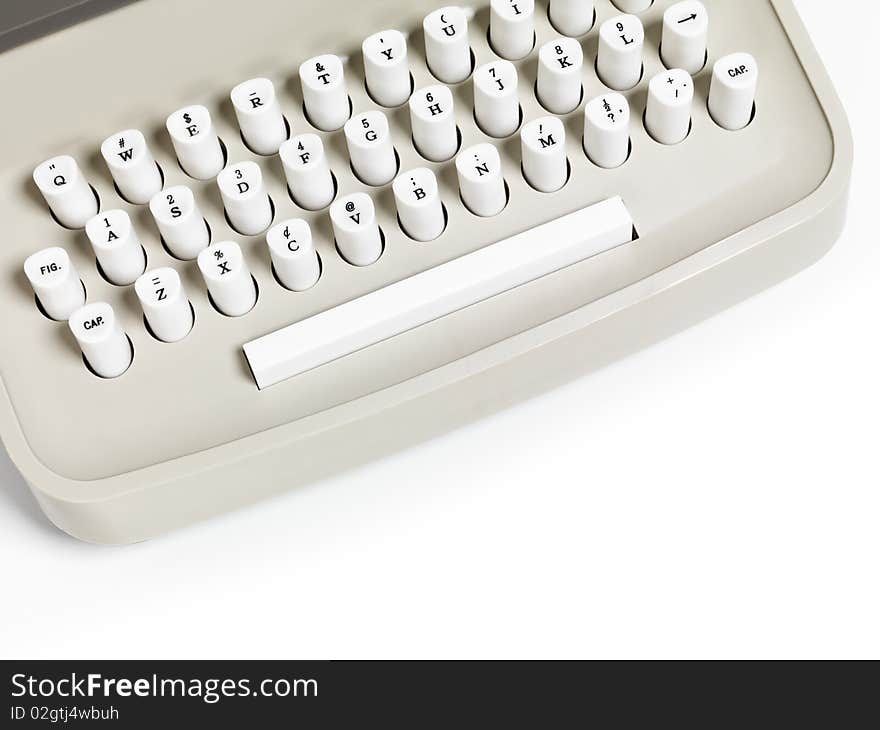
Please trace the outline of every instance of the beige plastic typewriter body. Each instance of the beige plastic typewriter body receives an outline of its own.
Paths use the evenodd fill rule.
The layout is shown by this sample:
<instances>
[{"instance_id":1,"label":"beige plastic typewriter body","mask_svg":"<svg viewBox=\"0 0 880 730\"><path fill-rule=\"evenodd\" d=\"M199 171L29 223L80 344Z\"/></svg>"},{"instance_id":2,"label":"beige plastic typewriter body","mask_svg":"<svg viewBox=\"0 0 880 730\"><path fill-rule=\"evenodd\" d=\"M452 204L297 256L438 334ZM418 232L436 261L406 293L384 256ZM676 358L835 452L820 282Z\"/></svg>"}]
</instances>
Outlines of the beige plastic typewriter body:
<instances>
[{"instance_id":1,"label":"beige plastic typewriter body","mask_svg":"<svg viewBox=\"0 0 880 730\"><path fill-rule=\"evenodd\" d=\"M0 54L0 80L7 103L0 165L4 334L0 342L0 430L4 444L50 520L73 536L97 543L130 543L247 504L423 440L574 378L724 309L813 263L830 249L844 222L853 145L844 112L790 0L703 0L709 23L704 61L687 73L671 73L667 57L700 41L664 28L664 14L690 9L691 3L596 0L586 21L582 2L478 2L438 14L436 1L143 0ZM151 205L125 200L101 149L105 140L127 149L121 130L139 130L161 172L159 201L188 187L210 234L187 254L162 239ZM277 153L254 153L269 126L245 127L247 110L229 96L242 81L271 80L289 138L316 134L332 174L332 203L311 211L291 189L291 173ZM96 262L95 235L84 230L89 195L60 202L53 218L33 171L66 154L77 162L63 174L88 181L98 216L125 211L145 256L146 283L116 285ZM194 104L206 108L223 156L225 191L213 168L201 180L187 173L165 120ZM50 319L56 291L34 296L42 275L52 287L72 270L81 282L89 308L76 337L64 315ZM409 98L439 85L452 91L453 154L436 147L429 103L418 120ZM409 85L397 106L382 106L373 98L402 88L378 55L394 29L406 39ZM602 159L603 133L613 148L614 121L588 116L591 101L619 114L617 90L629 106L624 160ZM193 317L178 333L143 301L175 277L180 279L178 318ZM367 129L380 124L385 153L363 146L339 125L339 78L320 79L324 71L344 77L345 117ZM307 227L315 255L305 267L269 247L267 235L290 245L290 225ZM207 269L225 258L245 272L229 302L246 301L235 317L221 311L227 293ZM433 218L399 199L395 185L420 187L435 179ZM755 75L758 82L744 127L725 128L728 111L734 116ZM499 61L514 57L514 107L490 86L511 67ZM236 199L243 170L270 210ZM27 257L54 246L65 251L62 265L46 254L25 273ZM448 24L466 19L467 67L460 79L462 25L449 34ZM631 46L639 47L634 87L620 89L632 67ZM365 62L362 44L369 35L381 48ZM680 26L699 20L695 11L665 21ZM559 148L545 154L547 124ZM363 232L345 215L370 219ZM38 182L51 187L53 176L45 167ZM115 338L101 338L110 317ZM193 154L189 168L212 158Z\"/></svg>"}]
</instances>

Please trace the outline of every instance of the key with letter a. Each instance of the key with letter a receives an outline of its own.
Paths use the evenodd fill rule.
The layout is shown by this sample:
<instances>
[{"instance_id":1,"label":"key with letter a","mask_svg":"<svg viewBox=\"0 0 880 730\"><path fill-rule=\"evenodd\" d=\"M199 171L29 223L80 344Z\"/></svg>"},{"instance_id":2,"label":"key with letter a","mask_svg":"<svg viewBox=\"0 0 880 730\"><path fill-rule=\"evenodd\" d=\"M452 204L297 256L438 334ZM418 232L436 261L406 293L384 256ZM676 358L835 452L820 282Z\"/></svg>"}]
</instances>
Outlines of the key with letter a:
<instances>
[{"instance_id":1,"label":"key with letter a","mask_svg":"<svg viewBox=\"0 0 880 730\"><path fill-rule=\"evenodd\" d=\"M126 286L134 283L146 268L146 256L128 214L123 210L109 210L98 214L87 223L86 232L101 269L108 280L119 286Z\"/></svg>"}]
</instances>

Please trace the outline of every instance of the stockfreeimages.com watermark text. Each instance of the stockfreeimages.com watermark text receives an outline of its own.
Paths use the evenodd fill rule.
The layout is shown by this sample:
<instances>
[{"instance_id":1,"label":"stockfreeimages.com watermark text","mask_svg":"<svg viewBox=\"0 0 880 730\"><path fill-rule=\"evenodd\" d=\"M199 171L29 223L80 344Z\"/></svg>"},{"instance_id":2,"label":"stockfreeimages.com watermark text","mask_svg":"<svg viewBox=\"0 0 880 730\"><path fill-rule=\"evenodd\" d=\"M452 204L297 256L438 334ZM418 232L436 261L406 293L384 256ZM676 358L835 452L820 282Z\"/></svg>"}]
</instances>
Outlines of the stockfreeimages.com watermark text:
<instances>
[{"instance_id":1,"label":"stockfreeimages.com watermark text","mask_svg":"<svg viewBox=\"0 0 880 730\"><path fill-rule=\"evenodd\" d=\"M80 675L76 673L60 678L40 678L20 673L11 676L13 698L83 698L102 697L108 699L139 697L182 697L199 698L209 704L218 703L222 698L314 697L318 696L318 681L312 678L304 679L269 678L256 681L249 679L213 678L207 679L191 678L187 679L160 677L154 673L151 677L129 678L106 677L100 674Z\"/></svg>"}]
</instances>

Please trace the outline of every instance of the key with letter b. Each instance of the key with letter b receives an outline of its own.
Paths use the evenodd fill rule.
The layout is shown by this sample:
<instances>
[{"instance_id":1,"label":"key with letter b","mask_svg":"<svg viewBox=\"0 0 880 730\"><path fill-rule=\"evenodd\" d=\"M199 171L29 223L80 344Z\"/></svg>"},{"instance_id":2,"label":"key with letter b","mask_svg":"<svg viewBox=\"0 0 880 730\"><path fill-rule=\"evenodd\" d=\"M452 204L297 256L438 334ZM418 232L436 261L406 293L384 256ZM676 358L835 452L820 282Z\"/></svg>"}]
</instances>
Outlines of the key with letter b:
<instances>
[{"instance_id":1,"label":"key with letter b","mask_svg":"<svg viewBox=\"0 0 880 730\"><path fill-rule=\"evenodd\" d=\"M445 227L445 216L436 178L432 170L422 167L400 174L394 182L393 188L400 224L406 234L417 241L426 242L434 240L441 235Z\"/></svg>"}]
</instances>

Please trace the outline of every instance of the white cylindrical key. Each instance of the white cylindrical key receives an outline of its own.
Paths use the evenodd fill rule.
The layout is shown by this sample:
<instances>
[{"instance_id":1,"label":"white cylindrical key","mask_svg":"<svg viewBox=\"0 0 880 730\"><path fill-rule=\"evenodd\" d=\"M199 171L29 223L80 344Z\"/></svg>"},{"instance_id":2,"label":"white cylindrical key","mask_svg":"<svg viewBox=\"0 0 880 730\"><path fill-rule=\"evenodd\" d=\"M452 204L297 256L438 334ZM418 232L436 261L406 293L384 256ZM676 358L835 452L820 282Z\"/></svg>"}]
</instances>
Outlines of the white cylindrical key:
<instances>
[{"instance_id":1,"label":"white cylindrical key","mask_svg":"<svg viewBox=\"0 0 880 730\"><path fill-rule=\"evenodd\" d=\"M382 111L369 111L357 115L347 122L344 129L350 160L355 173L362 182L374 186L380 186L391 182L397 171L397 158L392 140L387 116Z\"/></svg>"},{"instance_id":2,"label":"white cylindrical key","mask_svg":"<svg viewBox=\"0 0 880 730\"><path fill-rule=\"evenodd\" d=\"M520 123L520 109L518 93L518 74L515 66L507 60L497 60L479 67L474 71L474 108L476 120L482 131L492 137L501 138L509 136L515 132Z\"/></svg>"},{"instance_id":3,"label":"white cylindrical key","mask_svg":"<svg viewBox=\"0 0 880 730\"><path fill-rule=\"evenodd\" d=\"M648 9L655 0L612 0L612 3L620 10L625 13L637 13Z\"/></svg>"},{"instance_id":4,"label":"white cylindrical key","mask_svg":"<svg viewBox=\"0 0 880 730\"><path fill-rule=\"evenodd\" d=\"M256 162L247 161L228 166L218 175L217 182L229 222L234 230L243 235L251 236L256 235L266 230L272 222L273 215L272 204L265 188L261 169Z\"/></svg>"},{"instance_id":5,"label":"white cylindrical key","mask_svg":"<svg viewBox=\"0 0 880 730\"><path fill-rule=\"evenodd\" d=\"M373 200L365 193L354 193L340 199L330 206L330 215L338 250L346 261L356 266L365 266L375 263L381 256L383 249L382 237L376 218Z\"/></svg>"},{"instance_id":6,"label":"white cylindrical key","mask_svg":"<svg viewBox=\"0 0 880 730\"><path fill-rule=\"evenodd\" d=\"M55 217L63 226L75 229L84 227L87 221L98 212L99 206L94 192L73 157L65 155L47 160L34 170L33 179Z\"/></svg>"},{"instance_id":7,"label":"white cylindrical key","mask_svg":"<svg viewBox=\"0 0 880 730\"><path fill-rule=\"evenodd\" d=\"M175 269L166 267L145 272L135 283L135 291L143 310L149 328L154 336L161 341L170 343L177 342L185 338L193 328L194 318L192 307L187 297L178 273Z\"/></svg>"},{"instance_id":8,"label":"white cylindrical key","mask_svg":"<svg viewBox=\"0 0 880 730\"><path fill-rule=\"evenodd\" d=\"M166 127L171 138L180 165L187 174L196 179L207 180L216 176L224 166L225 158L220 141L215 131L210 113L204 106L194 105L176 111L167 118Z\"/></svg>"},{"instance_id":9,"label":"white cylindrical key","mask_svg":"<svg viewBox=\"0 0 880 730\"><path fill-rule=\"evenodd\" d=\"M597 66L599 78L606 86L620 91L627 90L635 86L641 79L643 64L644 29L641 21L635 15L621 15L605 21L600 27Z\"/></svg>"},{"instance_id":10,"label":"white cylindrical key","mask_svg":"<svg viewBox=\"0 0 880 730\"><path fill-rule=\"evenodd\" d=\"M288 138L288 128L276 94L274 84L267 78L256 78L240 84L233 89L230 96L243 139L250 149L259 155L273 155L277 153L281 145Z\"/></svg>"},{"instance_id":11,"label":"white cylindrical key","mask_svg":"<svg viewBox=\"0 0 880 730\"><path fill-rule=\"evenodd\" d=\"M549 8L549 16L552 24L557 31L565 36L576 37L586 34L592 28L595 21L595 5L594 0L551 0Z\"/></svg>"},{"instance_id":12,"label":"white cylindrical key","mask_svg":"<svg viewBox=\"0 0 880 730\"><path fill-rule=\"evenodd\" d=\"M686 138L689 132L691 123L691 113L694 94L693 80L686 71L679 69L672 69L656 75L650 80L645 119L646 129L655 140L663 144L670 145L678 144Z\"/></svg>"},{"instance_id":13,"label":"white cylindrical key","mask_svg":"<svg viewBox=\"0 0 880 730\"><path fill-rule=\"evenodd\" d=\"M534 0L491 0L490 7L490 23L489 30L491 46L495 52L503 58L511 60L518 60L523 58L531 52L535 41L535 24L534 19L535 9Z\"/></svg>"},{"instance_id":14,"label":"white cylindrical key","mask_svg":"<svg viewBox=\"0 0 880 730\"><path fill-rule=\"evenodd\" d=\"M396 107L405 103L411 94L412 84L408 61L408 50L405 36L397 30L385 30L370 36L362 43L362 50L367 90L375 102L386 107Z\"/></svg>"},{"instance_id":15,"label":"white cylindrical key","mask_svg":"<svg viewBox=\"0 0 880 730\"><path fill-rule=\"evenodd\" d=\"M566 138L564 122L557 117L546 116L525 124L521 133L522 161L524 175L528 183L538 191L548 193L557 191L564 186L568 178L568 162L565 142Z\"/></svg>"},{"instance_id":16,"label":"white cylindrical key","mask_svg":"<svg viewBox=\"0 0 880 730\"><path fill-rule=\"evenodd\" d=\"M706 60L709 19L705 6L698 0L686 0L670 7L664 12L661 48L661 57L667 68L680 68L694 75L702 69Z\"/></svg>"},{"instance_id":17,"label":"white cylindrical key","mask_svg":"<svg viewBox=\"0 0 880 730\"><path fill-rule=\"evenodd\" d=\"M120 194L129 202L138 205L147 204L153 195L160 191L163 183L162 175L144 136L139 130L129 129L118 133L108 138L102 143L101 152Z\"/></svg>"},{"instance_id":18,"label":"white cylindrical key","mask_svg":"<svg viewBox=\"0 0 880 730\"><path fill-rule=\"evenodd\" d=\"M289 190L297 205L308 210L319 210L328 206L335 196L336 186L329 165L321 138L317 134L307 133L293 137L281 146L280 153Z\"/></svg>"},{"instance_id":19,"label":"white cylindrical key","mask_svg":"<svg viewBox=\"0 0 880 730\"><path fill-rule=\"evenodd\" d=\"M79 275L65 250L59 247L51 247L40 251L28 257L24 264L24 271L44 311L50 318L60 321L68 319L73 312L85 304L85 291Z\"/></svg>"},{"instance_id":20,"label":"white cylindrical key","mask_svg":"<svg viewBox=\"0 0 880 730\"><path fill-rule=\"evenodd\" d=\"M434 240L441 235L445 227L445 216L436 178L432 170L422 167L401 174L394 180L393 189L400 224L407 235L417 241L426 242Z\"/></svg>"},{"instance_id":21,"label":"white cylindrical key","mask_svg":"<svg viewBox=\"0 0 880 730\"><path fill-rule=\"evenodd\" d=\"M110 379L118 377L127 371L133 361L133 351L130 341L120 326L111 305L104 303L94 303L83 306L71 314L68 324L90 368L100 377Z\"/></svg>"},{"instance_id":22,"label":"white cylindrical key","mask_svg":"<svg viewBox=\"0 0 880 730\"><path fill-rule=\"evenodd\" d=\"M239 317L249 312L255 306L257 299L257 291L255 283L239 245L234 242L228 241L209 246L199 254L197 262L213 303L220 312L229 317Z\"/></svg>"},{"instance_id":23,"label":"white cylindrical key","mask_svg":"<svg viewBox=\"0 0 880 730\"><path fill-rule=\"evenodd\" d=\"M615 91L595 98L586 104L585 111L584 139L583 144L585 153L594 164L607 169L612 169L620 166L628 159L630 144L630 108L627 98Z\"/></svg>"},{"instance_id":24,"label":"white cylindrical key","mask_svg":"<svg viewBox=\"0 0 880 730\"><path fill-rule=\"evenodd\" d=\"M339 57L331 54L326 54L309 59L301 64L299 71L305 108L309 120L312 125L324 131L333 131L342 127L349 118L351 110L342 61Z\"/></svg>"},{"instance_id":25,"label":"white cylindrical key","mask_svg":"<svg viewBox=\"0 0 880 730\"><path fill-rule=\"evenodd\" d=\"M267 234L267 242L275 274L284 287L293 291L306 291L317 283L321 274L321 263L313 242L310 226L304 219L289 219L273 227Z\"/></svg>"},{"instance_id":26,"label":"white cylindrical key","mask_svg":"<svg viewBox=\"0 0 880 730\"><path fill-rule=\"evenodd\" d=\"M489 143L481 143L463 150L456 159L456 166L462 200L468 209L477 216L490 217L498 214L506 207L507 195L505 181L502 173L500 156L496 147Z\"/></svg>"},{"instance_id":27,"label":"white cylindrical key","mask_svg":"<svg viewBox=\"0 0 880 730\"><path fill-rule=\"evenodd\" d=\"M749 53L735 53L717 61L713 69L708 105L711 116L719 126L732 131L740 130L748 126L751 120L756 97L758 77L758 63Z\"/></svg>"},{"instance_id":28,"label":"white cylindrical key","mask_svg":"<svg viewBox=\"0 0 880 730\"><path fill-rule=\"evenodd\" d=\"M462 7L448 6L435 11L424 18L423 25L426 57L430 71L438 80L448 84L456 84L465 80L471 72L472 62L468 33L468 19Z\"/></svg>"},{"instance_id":29,"label":"white cylindrical key","mask_svg":"<svg viewBox=\"0 0 880 730\"><path fill-rule=\"evenodd\" d=\"M99 213L86 224L86 232L101 269L108 280L119 286L130 286L146 269L146 255L132 224L130 217L126 211L118 209Z\"/></svg>"},{"instance_id":30,"label":"white cylindrical key","mask_svg":"<svg viewBox=\"0 0 880 730\"><path fill-rule=\"evenodd\" d=\"M537 95L540 102L547 110L555 114L566 114L574 110L580 103L583 91L581 76L583 61L583 51L579 42L573 39L560 37L543 45L539 52L537 83Z\"/></svg>"},{"instance_id":31,"label":"white cylindrical key","mask_svg":"<svg viewBox=\"0 0 880 730\"><path fill-rule=\"evenodd\" d=\"M452 159L459 147L458 131L455 119L452 93L449 88L441 85L433 85L416 91L412 96L409 103L413 141L418 152L425 158L435 162L440 162Z\"/></svg>"},{"instance_id":32,"label":"white cylindrical key","mask_svg":"<svg viewBox=\"0 0 880 730\"><path fill-rule=\"evenodd\" d=\"M153 197L150 202L150 209L163 240L171 254L180 259L189 260L195 259L201 250L209 244L210 236L206 221L194 198L192 191L187 186L175 186L162 191Z\"/></svg>"}]
</instances>

